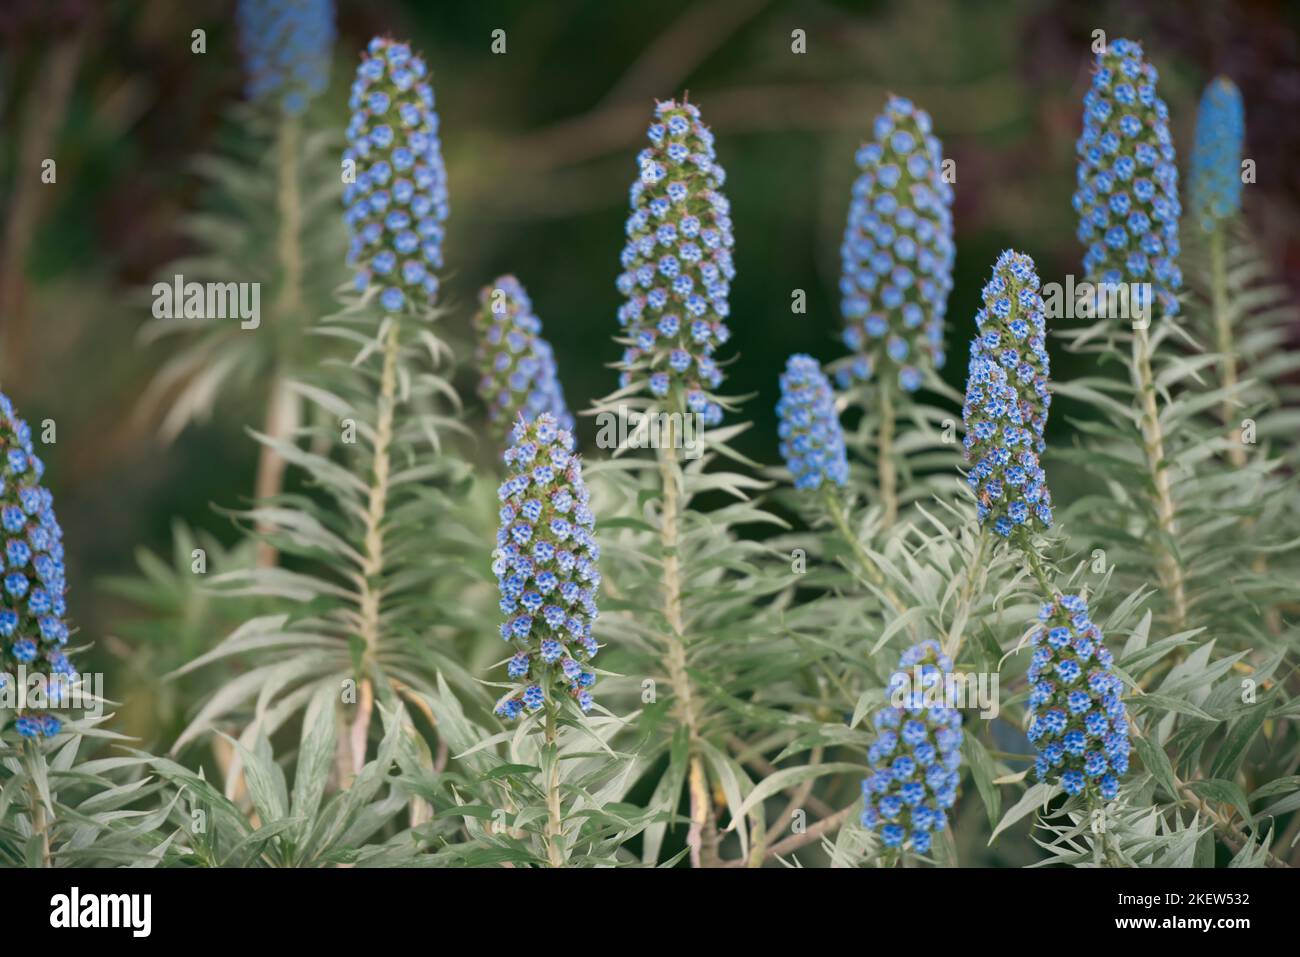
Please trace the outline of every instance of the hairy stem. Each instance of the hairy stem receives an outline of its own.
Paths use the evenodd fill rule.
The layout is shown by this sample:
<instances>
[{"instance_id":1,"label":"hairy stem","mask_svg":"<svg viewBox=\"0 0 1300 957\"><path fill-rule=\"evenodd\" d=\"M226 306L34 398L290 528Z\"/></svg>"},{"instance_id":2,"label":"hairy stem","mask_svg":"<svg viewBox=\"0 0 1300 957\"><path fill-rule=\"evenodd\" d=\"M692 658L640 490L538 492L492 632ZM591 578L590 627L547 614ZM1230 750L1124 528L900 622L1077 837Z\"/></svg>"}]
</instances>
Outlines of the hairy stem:
<instances>
[{"instance_id":1,"label":"hairy stem","mask_svg":"<svg viewBox=\"0 0 1300 957\"><path fill-rule=\"evenodd\" d=\"M561 808L558 748L556 748L558 737L555 705L548 701L546 707L545 738L548 749L555 749L546 781L546 788L548 819L545 831L545 840L550 867L564 867L565 863L561 842L563 831Z\"/></svg>"},{"instance_id":2,"label":"hairy stem","mask_svg":"<svg viewBox=\"0 0 1300 957\"><path fill-rule=\"evenodd\" d=\"M887 529L893 526L897 518L898 505L897 500L897 476L894 458L895 413L892 387L882 378L879 392L880 396L879 410L881 419L878 436L878 470L879 492L883 510L882 525Z\"/></svg>"},{"instance_id":3,"label":"hairy stem","mask_svg":"<svg viewBox=\"0 0 1300 957\"><path fill-rule=\"evenodd\" d=\"M832 487L826 487L825 498L828 512L842 537L850 547L863 571L872 583L876 585L898 614L907 612L907 607L893 590L886 584L881 570L865 549L857 535L853 532L843 503Z\"/></svg>"},{"instance_id":4,"label":"hairy stem","mask_svg":"<svg viewBox=\"0 0 1300 957\"><path fill-rule=\"evenodd\" d=\"M1235 388L1238 382L1238 370L1228 307L1226 260L1223 227L1218 225L1210 235L1212 301L1218 351L1221 355L1223 388L1230 390ZM1239 468L1245 466L1246 458L1239 434L1230 429L1229 435L1233 440L1229 447L1229 458L1232 464ZM1223 400L1221 415L1225 425L1230 425L1233 419L1236 400L1230 395Z\"/></svg>"},{"instance_id":5,"label":"hairy stem","mask_svg":"<svg viewBox=\"0 0 1300 957\"><path fill-rule=\"evenodd\" d=\"M40 840L40 867L49 868L53 867L50 834L50 822L46 813L46 808L35 779L34 763L44 760L36 745L28 743L27 756L29 771L27 784L29 793L33 833Z\"/></svg>"},{"instance_id":6,"label":"hairy stem","mask_svg":"<svg viewBox=\"0 0 1300 957\"><path fill-rule=\"evenodd\" d=\"M687 667L685 628L682 604L682 576L679 557L681 512L680 481L681 477L674 432L674 418L670 416L657 451L663 495L660 532L662 559L662 594L663 612L668 625L666 640L666 663L679 717L688 734L688 786L690 798L690 825L687 839L692 867L711 866L717 842L716 829L712 822L711 807L707 778L699 748L699 722Z\"/></svg>"},{"instance_id":7,"label":"hairy stem","mask_svg":"<svg viewBox=\"0 0 1300 957\"><path fill-rule=\"evenodd\" d=\"M1047 576L1042 566L1040 557L1030 543L1026 542L1024 549L1027 563L1030 569L1046 597L1052 598L1056 595L1057 591Z\"/></svg>"},{"instance_id":8,"label":"hairy stem","mask_svg":"<svg viewBox=\"0 0 1300 957\"><path fill-rule=\"evenodd\" d=\"M301 242L302 208L299 168L300 123L296 117L285 117L280 124L277 135L277 199L278 221L277 251L280 268L280 279L274 311L276 326L272 331L278 342L283 342L286 329L290 327L290 318L301 310L303 263ZM296 399L289 390L286 378L277 369L270 382L264 432L272 440L286 440L297 426ZM282 490L286 463L278 451L264 442L260 447L254 493L259 503L274 497ZM258 567L272 567L278 563L278 552L270 542L263 539L258 542L256 559ZM263 525L259 531L265 534L271 530Z\"/></svg>"},{"instance_id":9,"label":"hairy stem","mask_svg":"<svg viewBox=\"0 0 1300 957\"><path fill-rule=\"evenodd\" d=\"M361 694L350 734L352 774L359 773L364 764L373 695L369 671L380 639L382 576L384 564L384 524L386 519L390 476L390 451L392 442L399 346L400 322L394 319L390 323L384 347L374 444L373 470L365 519L359 614L359 630L364 646L361 668Z\"/></svg>"},{"instance_id":10,"label":"hairy stem","mask_svg":"<svg viewBox=\"0 0 1300 957\"><path fill-rule=\"evenodd\" d=\"M1162 589L1169 603L1172 623L1177 630L1185 629L1188 616L1187 598L1183 571L1172 545L1176 532L1175 509L1165 454L1163 430L1160 422L1156 391L1152 369L1150 340L1147 325L1135 329L1133 344L1133 376L1141 407L1143 449L1152 486L1157 517L1157 571Z\"/></svg>"}]
</instances>

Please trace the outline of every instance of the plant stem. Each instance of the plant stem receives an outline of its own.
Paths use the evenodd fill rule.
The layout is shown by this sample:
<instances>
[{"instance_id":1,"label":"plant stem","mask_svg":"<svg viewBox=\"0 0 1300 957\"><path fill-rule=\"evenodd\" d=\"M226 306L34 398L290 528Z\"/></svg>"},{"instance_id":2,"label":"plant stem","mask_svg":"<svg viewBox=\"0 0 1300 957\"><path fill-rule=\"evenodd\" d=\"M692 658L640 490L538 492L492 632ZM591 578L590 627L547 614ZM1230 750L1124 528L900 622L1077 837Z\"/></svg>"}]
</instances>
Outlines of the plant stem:
<instances>
[{"instance_id":1,"label":"plant stem","mask_svg":"<svg viewBox=\"0 0 1300 957\"><path fill-rule=\"evenodd\" d=\"M850 526L843 502L833 487L828 484L824 488L823 498L826 504L827 510L845 543L849 545L862 569L876 586L883 587L884 583L883 574L862 545L859 539Z\"/></svg>"},{"instance_id":2,"label":"plant stem","mask_svg":"<svg viewBox=\"0 0 1300 957\"><path fill-rule=\"evenodd\" d=\"M965 636L965 630L968 623L977 588L981 591L987 574L984 558L989 536L980 525L977 532L978 546L967 572L966 578L959 596L959 603L947 636L943 643L944 654L955 661Z\"/></svg>"},{"instance_id":3,"label":"plant stem","mask_svg":"<svg viewBox=\"0 0 1300 957\"><path fill-rule=\"evenodd\" d=\"M565 867L565 862L561 842L563 831L561 808L558 747L557 746L558 734L555 705L549 700L546 705L545 740L548 749L554 749L546 784L548 819L545 832L548 859L551 867Z\"/></svg>"},{"instance_id":4,"label":"plant stem","mask_svg":"<svg viewBox=\"0 0 1300 957\"><path fill-rule=\"evenodd\" d=\"M687 839L692 867L713 866L717 839L712 820L709 790L699 746L699 723L688 673L679 550L681 513L680 472L674 430L677 419L669 415L657 450L663 499L661 514L660 539L662 558L662 598L664 615L668 625L666 640L666 663L679 717L687 732L688 742L688 787L690 798L690 825Z\"/></svg>"},{"instance_id":5,"label":"plant stem","mask_svg":"<svg viewBox=\"0 0 1300 957\"><path fill-rule=\"evenodd\" d=\"M299 163L300 123L297 117L284 117L277 131L277 195L278 225L277 250L281 272L274 315L276 325L272 332L277 344L287 341L286 332L292 328L291 320L302 308L303 261L301 244L302 210ZM270 381L264 433L273 440L286 440L297 427L297 399L288 389L287 379L279 369L281 357L277 354L274 360L276 369ZM264 442L260 447L254 493L256 501L261 503L277 495L282 490L286 464L279 452ZM257 543L257 567L273 567L278 561L277 550L263 538ZM271 530L263 525L259 531L265 534Z\"/></svg>"},{"instance_id":6,"label":"plant stem","mask_svg":"<svg viewBox=\"0 0 1300 957\"><path fill-rule=\"evenodd\" d=\"M392 318L385 341L376 420L372 479L365 518L359 611L359 633L365 644L361 666L361 693L350 736L352 774L359 773L364 764L373 695L369 670L379 642L381 623L381 577L384 564L384 523L386 518L390 471L390 453L393 436L397 359L400 348L400 321Z\"/></svg>"},{"instance_id":7,"label":"plant stem","mask_svg":"<svg viewBox=\"0 0 1300 957\"><path fill-rule=\"evenodd\" d=\"M906 614L907 608L891 587L886 584L881 570L872 559L851 527L842 501L833 487L828 486L824 487L824 499L827 505L827 510L842 537L849 546L862 569L871 581L881 592L898 615ZM915 640L919 640L914 626L909 626L909 632Z\"/></svg>"},{"instance_id":8,"label":"plant stem","mask_svg":"<svg viewBox=\"0 0 1300 957\"><path fill-rule=\"evenodd\" d=\"M1133 350L1133 377L1141 406L1143 447L1149 476L1152 482L1157 519L1157 570L1161 586L1169 602L1172 623L1177 631L1186 628L1188 612L1184 577L1181 565L1173 550L1172 542L1176 533L1175 509L1165 454L1163 432L1160 420L1151 361L1151 348L1147 324L1134 329Z\"/></svg>"},{"instance_id":9,"label":"plant stem","mask_svg":"<svg viewBox=\"0 0 1300 957\"><path fill-rule=\"evenodd\" d=\"M1212 302L1218 350L1222 358L1222 386L1229 390L1234 389L1238 382L1238 371L1229 314L1224 230L1220 223L1210 235ZM1231 429L1228 434L1234 439L1229 445L1229 458L1232 464L1239 468L1246 464L1245 452L1240 441L1240 435ZM1236 400L1229 395L1223 401L1221 416L1226 426L1231 424Z\"/></svg>"},{"instance_id":10,"label":"plant stem","mask_svg":"<svg viewBox=\"0 0 1300 957\"><path fill-rule=\"evenodd\" d=\"M863 803L859 800L816 823L800 834L793 835L768 847L765 856L770 858L789 853L815 841L824 835L835 831L856 811L860 810ZM741 859L727 862L725 867L745 867L750 865L747 860Z\"/></svg>"},{"instance_id":11,"label":"plant stem","mask_svg":"<svg viewBox=\"0 0 1300 957\"><path fill-rule=\"evenodd\" d=\"M36 783L33 766L35 762L44 760L36 745L29 743L27 748L28 774L27 784L30 798L33 833L39 836L41 849L41 868L52 868L52 856L49 829L50 822L46 814L46 808Z\"/></svg>"},{"instance_id":12,"label":"plant stem","mask_svg":"<svg viewBox=\"0 0 1300 957\"><path fill-rule=\"evenodd\" d=\"M1042 567L1040 559L1036 551L1029 542L1025 542L1024 551L1027 563L1044 593L1045 597L1052 598L1056 595L1057 590L1051 583Z\"/></svg>"},{"instance_id":13,"label":"plant stem","mask_svg":"<svg viewBox=\"0 0 1300 957\"><path fill-rule=\"evenodd\" d=\"M895 414L892 388L886 380L882 378L879 392L880 396L879 410L881 418L878 437L878 469L879 493L883 509L882 526L887 529L893 526L897 517L897 477L894 459Z\"/></svg>"}]
</instances>

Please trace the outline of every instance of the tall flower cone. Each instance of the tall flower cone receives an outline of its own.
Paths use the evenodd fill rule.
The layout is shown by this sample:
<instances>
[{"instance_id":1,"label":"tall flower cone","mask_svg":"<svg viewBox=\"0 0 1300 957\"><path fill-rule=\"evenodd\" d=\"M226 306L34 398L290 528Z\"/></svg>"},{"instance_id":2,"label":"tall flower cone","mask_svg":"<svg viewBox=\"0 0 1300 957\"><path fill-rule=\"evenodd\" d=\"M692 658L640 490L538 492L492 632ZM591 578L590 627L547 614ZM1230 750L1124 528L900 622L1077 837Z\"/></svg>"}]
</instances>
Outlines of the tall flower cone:
<instances>
[{"instance_id":1,"label":"tall flower cone","mask_svg":"<svg viewBox=\"0 0 1300 957\"><path fill-rule=\"evenodd\" d=\"M1123 683L1113 669L1113 656L1105 646L1100 628L1089 619L1087 602L1082 596L1053 594L1039 612L1040 626L1031 634L1034 650L1028 676L1031 690L1028 711L1028 736L1036 751L1034 770L1037 780L1060 784L1071 796L1087 793L1109 801L1118 794L1119 780L1128 770L1130 746L1126 709L1121 699Z\"/></svg>"},{"instance_id":2,"label":"tall flower cone","mask_svg":"<svg viewBox=\"0 0 1300 957\"><path fill-rule=\"evenodd\" d=\"M1190 207L1204 230L1210 231L1220 222L1240 212L1242 187L1241 170L1245 128L1244 107L1240 91L1228 77L1220 76L1207 86L1200 101L1189 178Z\"/></svg>"},{"instance_id":3,"label":"tall flower cone","mask_svg":"<svg viewBox=\"0 0 1300 957\"><path fill-rule=\"evenodd\" d=\"M960 712L943 704L927 703L927 699L941 698L945 677L954 667L935 641L926 640L905 651L890 682L891 703L872 716L877 736L867 752L871 773L861 782L866 804L861 814L862 825L877 832L883 845L892 852L907 849L923 854L930 851L934 835L948 829L947 813L955 806L959 789L963 732Z\"/></svg>"},{"instance_id":4,"label":"tall flower cone","mask_svg":"<svg viewBox=\"0 0 1300 957\"><path fill-rule=\"evenodd\" d=\"M1169 543L1177 536L1177 509L1170 474L1152 359L1151 310L1166 317L1179 313L1178 294L1184 280L1176 259L1180 253L1178 179L1175 150L1168 124L1169 112L1156 90L1157 69L1144 58L1141 44L1118 38L1098 53L1090 89L1085 97L1083 130L1075 148L1079 158L1074 207L1079 216L1078 238L1085 248L1083 267L1089 282L1128 290L1128 302L1137 307L1136 315L1147 319L1133 324L1131 373L1139 407L1144 456L1150 481L1157 534L1152 537L1161 589L1167 598L1171 623L1181 629L1188 621L1188 600L1184 572Z\"/></svg>"},{"instance_id":5,"label":"tall flower cone","mask_svg":"<svg viewBox=\"0 0 1300 957\"><path fill-rule=\"evenodd\" d=\"M596 597L600 582L598 546L593 535L595 519L571 432L560 426L552 412L543 412L530 422L520 416L513 431L513 443L503 456L510 473L500 488L500 525L493 565L501 595L501 637L517 649L508 664L508 674L516 687L497 703L496 713L508 719L539 709L558 695L570 695L584 712L591 708L595 674L584 667L599 651L591 628L597 614Z\"/></svg>"},{"instance_id":6,"label":"tall flower cone","mask_svg":"<svg viewBox=\"0 0 1300 957\"><path fill-rule=\"evenodd\" d=\"M303 114L312 99L323 93L328 85L332 48L336 34L333 0L239 0L235 15L246 76L246 95L254 102L274 101L280 110L291 116Z\"/></svg>"},{"instance_id":7,"label":"tall flower cone","mask_svg":"<svg viewBox=\"0 0 1300 957\"><path fill-rule=\"evenodd\" d=\"M1044 432L1051 400L1049 385L1050 360L1046 348L1045 305L1039 292L1040 282L1033 261L1026 255L1008 249L1000 256L982 293L984 305L976 314L977 335L972 339L963 417L965 426L964 453L968 466L967 481L976 494L978 519L1005 539L1018 529L1026 532L1045 529L1052 523L1051 496L1039 458L1045 449Z\"/></svg>"},{"instance_id":8,"label":"tall flower cone","mask_svg":"<svg viewBox=\"0 0 1300 957\"><path fill-rule=\"evenodd\" d=\"M355 270L356 289L363 292L375 284L383 310L394 312L434 303L440 286L436 272L443 265L444 224L449 212L448 193L433 92L426 65L406 44L375 37L359 66L349 102L352 114L347 131L348 146L343 161L355 165L355 180L344 187L345 218L351 234L348 262Z\"/></svg>"},{"instance_id":9,"label":"tall flower cone","mask_svg":"<svg viewBox=\"0 0 1300 957\"><path fill-rule=\"evenodd\" d=\"M848 465L843 433L830 384L817 361L810 356L797 354L789 357L785 371L780 377L781 397L777 405L779 450L789 469L797 489L818 489L826 482L843 488L848 483Z\"/></svg>"},{"instance_id":10,"label":"tall flower cone","mask_svg":"<svg viewBox=\"0 0 1300 957\"><path fill-rule=\"evenodd\" d=\"M620 362L622 388L642 380L655 398L669 401L675 410L687 409L703 415L706 426L720 423L723 411L713 394L724 379L713 352L728 340L729 288L735 273L731 251L734 244L729 203L721 191L726 175L715 159L713 134L700 119L700 111L692 102L658 102L648 136L650 143L637 157L639 174L630 191L631 212L626 223L627 241L621 256L623 270L616 283L625 300L617 313L625 349Z\"/></svg>"},{"instance_id":11,"label":"tall flower cone","mask_svg":"<svg viewBox=\"0 0 1300 957\"><path fill-rule=\"evenodd\" d=\"M480 292L480 309L475 318L477 337L477 362L480 375L478 393L487 406L489 422L503 437L521 414L530 422L543 412L552 413L560 429L573 432L574 421L565 401L551 345L541 336L542 328L525 288L513 275L498 278Z\"/></svg>"},{"instance_id":12,"label":"tall flower cone","mask_svg":"<svg viewBox=\"0 0 1300 957\"><path fill-rule=\"evenodd\" d=\"M64 704L77 673L63 650L71 636L66 620L64 555L61 530L54 513L52 495L41 483L45 466L34 451L30 427L17 415L9 398L0 392L0 524L5 535L0 592L0 686L23 674L38 675L52 708L26 708L18 710L14 728L25 738L54 737L62 728L62 720L51 712Z\"/></svg>"},{"instance_id":13,"label":"tall flower cone","mask_svg":"<svg viewBox=\"0 0 1300 957\"><path fill-rule=\"evenodd\" d=\"M954 259L952 205L953 191L942 175L941 144L932 131L931 117L905 97L891 96L873 125L873 140L860 148L856 158L861 172L854 183L846 228L841 246L842 270L840 285L844 344L854 355L838 374L841 387L884 377L908 393L920 388L925 369L938 369L944 365L943 332Z\"/></svg>"}]
</instances>

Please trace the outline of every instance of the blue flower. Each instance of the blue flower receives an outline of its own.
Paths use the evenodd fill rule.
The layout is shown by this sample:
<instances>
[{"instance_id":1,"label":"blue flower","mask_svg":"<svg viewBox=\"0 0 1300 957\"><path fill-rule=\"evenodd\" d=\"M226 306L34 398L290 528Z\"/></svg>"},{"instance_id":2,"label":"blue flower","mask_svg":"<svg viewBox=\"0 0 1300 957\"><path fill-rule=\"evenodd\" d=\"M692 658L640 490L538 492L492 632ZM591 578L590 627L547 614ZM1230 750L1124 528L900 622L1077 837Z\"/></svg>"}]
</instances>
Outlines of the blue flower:
<instances>
[{"instance_id":1,"label":"blue flower","mask_svg":"<svg viewBox=\"0 0 1300 957\"><path fill-rule=\"evenodd\" d=\"M1086 600L1078 595L1056 596L1043 606L1032 639L1035 650L1027 677L1034 689L1027 711L1029 739L1039 754L1035 763L1037 779L1060 783L1071 796L1090 791L1109 801L1118 791L1118 779L1127 772L1130 749L1126 710L1122 702L1123 684L1113 669L1113 656L1104 644L1100 628L1088 619Z\"/></svg>"},{"instance_id":2,"label":"blue flower","mask_svg":"<svg viewBox=\"0 0 1300 957\"><path fill-rule=\"evenodd\" d=\"M1200 101L1191 163L1189 187L1191 208L1206 231L1213 230L1216 221L1230 217L1240 211L1242 182L1241 169L1245 121L1241 93L1229 78L1221 76L1207 86Z\"/></svg>"},{"instance_id":3,"label":"blue flower","mask_svg":"<svg viewBox=\"0 0 1300 957\"><path fill-rule=\"evenodd\" d=\"M1079 216L1078 238L1085 248L1084 272L1092 283L1116 285L1127 282L1150 282L1164 315L1178 313L1177 295L1183 278L1176 261L1180 252L1178 221L1181 212L1175 151L1169 127L1167 106L1156 94L1157 70L1144 59L1140 44L1119 38L1098 54L1091 86L1084 100L1084 126L1075 148L1078 155L1077 186L1072 205ZM1129 260L1133 250L1140 250L1148 258Z\"/></svg>"},{"instance_id":4,"label":"blue flower","mask_svg":"<svg viewBox=\"0 0 1300 957\"><path fill-rule=\"evenodd\" d=\"M355 181L344 185L345 220L351 233L347 263L355 269L355 287L363 293L373 281L380 287L379 302L389 312L433 304L440 286L435 272L443 266L444 223L449 213L447 184L438 131L439 121L425 63L404 44L378 37L370 42L352 87L345 164L354 164Z\"/></svg>"},{"instance_id":5,"label":"blue flower","mask_svg":"<svg viewBox=\"0 0 1300 957\"><path fill-rule=\"evenodd\" d=\"M886 848L910 847L919 854L929 852L932 833L947 828L947 813L956 803L959 787L963 732L960 712L941 703L944 676L952 670L952 663L935 641L925 640L903 653L889 686L891 704L872 716L878 736L868 752L870 770L861 785L866 803L860 819L865 827L877 830Z\"/></svg>"},{"instance_id":6,"label":"blue flower","mask_svg":"<svg viewBox=\"0 0 1300 957\"><path fill-rule=\"evenodd\" d=\"M817 489L827 480L843 488L848 482L848 465L843 434L829 382L814 358L797 353L788 359L786 370L780 377L781 397L777 404L779 450L791 473L797 489Z\"/></svg>"},{"instance_id":7,"label":"blue flower","mask_svg":"<svg viewBox=\"0 0 1300 957\"><path fill-rule=\"evenodd\" d=\"M591 696L583 691L594 683L595 674L582 668L599 650L591 628L597 614L594 597L601 580L596 566L600 551L594 537L594 517L570 430L562 426L551 412L543 411L530 421L519 416L503 459L511 475L501 486L498 496L504 504L494 560L504 610L518 600L531 614L516 615L510 610L501 635L517 647L507 669L515 687L496 707L497 714L510 719L538 708L555 693L569 694L584 712L591 707ZM518 543L516 513L526 513L534 519L531 548L525 552Z\"/></svg>"},{"instance_id":8,"label":"blue flower","mask_svg":"<svg viewBox=\"0 0 1300 957\"><path fill-rule=\"evenodd\" d=\"M636 156L639 173L630 190L631 211L626 222L626 242L621 255L623 270L615 284L624 299L617 315L625 350L620 363L620 389L646 379L655 398L667 398L676 384L708 426L721 422L722 408L713 396L724 378L712 356L717 348L728 340L729 291L735 272L732 256L733 238L729 203L722 191L726 175L715 158L713 133L700 121L700 112L693 103L669 101L658 103L648 134L650 144Z\"/></svg>"},{"instance_id":9,"label":"blue flower","mask_svg":"<svg viewBox=\"0 0 1300 957\"><path fill-rule=\"evenodd\" d=\"M280 109L291 116L303 113L311 100L324 92L328 84L332 48L335 38L334 7L332 0L239 0L236 15L239 43L246 75L246 95L256 103L276 98Z\"/></svg>"},{"instance_id":10,"label":"blue flower","mask_svg":"<svg viewBox=\"0 0 1300 957\"><path fill-rule=\"evenodd\" d=\"M476 317L477 357L480 374L478 392L488 407L489 422L503 435L521 414L530 421L543 412L552 413L558 427L573 432L574 420L566 405L551 346L541 336L541 323L534 313L528 293L514 276L506 275L499 278L480 292L480 311Z\"/></svg>"},{"instance_id":11,"label":"blue flower","mask_svg":"<svg viewBox=\"0 0 1300 957\"><path fill-rule=\"evenodd\" d=\"M841 250L842 270L840 285L845 346L855 354L836 375L844 388L854 381L867 381L874 374L896 375L901 389L916 392L923 380L923 369L943 367L943 323L952 282L954 254L951 185L943 179L941 146L927 113L902 97L891 96L873 125L874 139L859 149L856 158L861 172L854 184Z\"/></svg>"},{"instance_id":12,"label":"blue flower","mask_svg":"<svg viewBox=\"0 0 1300 957\"><path fill-rule=\"evenodd\" d=\"M75 670L61 649L71 634L64 618L66 611L62 532L54 513L51 493L39 483L45 467L33 448L30 427L18 417L9 399L0 393L0 517L7 535L1 565L4 571L0 593L0 674L14 674L20 663L31 673L75 675ZM47 715L26 713L18 715L15 726L24 737L54 736L63 724Z\"/></svg>"},{"instance_id":13,"label":"blue flower","mask_svg":"<svg viewBox=\"0 0 1300 957\"><path fill-rule=\"evenodd\" d=\"M1009 538L1016 529L1031 530L1051 525L1051 494L1038 458L1045 450L1044 434L1051 397L1049 382L1050 360L1046 349L1045 306L1039 292L1039 279L1031 257L1008 249L1001 254L983 291L984 307L975 314L976 335L972 338L963 419L965 425L964 456L968 467L967 480L977 497L977 514L981 524L991 523L996 534Z\"/></svg>"}]
</instances>

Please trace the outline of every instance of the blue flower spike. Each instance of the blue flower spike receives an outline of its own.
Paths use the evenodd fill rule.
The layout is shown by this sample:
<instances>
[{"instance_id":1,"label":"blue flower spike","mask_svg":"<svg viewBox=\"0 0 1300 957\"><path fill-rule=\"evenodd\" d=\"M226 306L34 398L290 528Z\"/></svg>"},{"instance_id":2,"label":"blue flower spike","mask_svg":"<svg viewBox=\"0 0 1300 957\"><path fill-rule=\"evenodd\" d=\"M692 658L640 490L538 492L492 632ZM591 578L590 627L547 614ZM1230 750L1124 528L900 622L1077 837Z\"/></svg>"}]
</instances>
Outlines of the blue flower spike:
<instances>
[{"instance_id":1,"label":"blue flower spike","mask_svg":"<svg viewBox=\"0 0 1300 957\"><path fill-rule=\"evenodd\" d=\"M817 361L808 355L798 354L789 357L785 371L780 377L781 397L777 404L779 451L793 477L795 488L802 490L818 489L828 482L842 488L847 485L849 472L844 437L830 384Z\"/></svg>"},{"instance_id":2,"label":"blue flower spike","mask_svg":"<svg viewBox=\"0 0 1300 957\"><path fill-rule=\"evenodd\" d=\"M1184 278L1176 262L1180 251L1178 223L1181 212L1175 150L1169 127L1169 110L1156 91L1157 71L1144 57L1141 45L1132 41L1117 38L1098 55L1090 88L1084 99L1084 127L1075 149L1078 155L1077 184L1072 203L1079 218L1077 237L1086 250L1082 266L1089 282L1107 284L1148 283L1163 314L1173 316L1180 310L1177 296Z\"/></svg>"},{"instance_id":3,"label":"blue flower spike","mask_svg":"<svg viewBox=\"0 0 1300 957\"><path fill-rule=\"evenodd\" d=\"M619 363L621 389L643 379L655 399L678 401L688 410L702 415L705 426L718 425L722 419L722 409L714 394L724 379L713 353L728 340L729 290L735 275L732 253L734 244L729 202L722 191L726 174L716 160L713 134L700 118L700 111L692 102L660 101L647 134L650 144L637 155L638 178L633 182L617 287L624 300L617 313L624 350Z\"/></svg>"},{"instance_id":4,"label":"blue flower spike","mask_svg":"<svg viewBox=\"0 0 1300 957\"><path fill-rule=\"evenodd\" d=\"M569 695L583 712L590 711L595 674L587 666L599 649L591 628L597 616L596 598L601 579L597 566L600 552L594 536L595 519L571 432L561 427L552 412L542 412L531 422L518 418L504 459L509 475L499 488L500 524L492 568L498 579L502 615L501 637L516 649L506 668L514 688L496 704L496 714L509 720L538 710L558 695Z\"/></svg>"},{"instance_id":5,"label":"blue flower spike","mask_svg":"<svg viewBox=\"0 0 1300 957\"><path fill-rule=\"evenodd\" d=\"M525 288L513 275L498 278L480 292L480 309L476 317L477 358L480 375L478 393L487 406L489 422L503 436L521 413L530 422L543 412L552 413L560 429L572 432L575 424L565 401L551 345L541 336L542 328Z\"/></svg>"},{"instance_id":6,"label":"blue flower spike","mask_svg":"<svg viewBox=\"0 0 1300 957\"><path fill-rule=\"evenodd\" d=\"M1191 208L1205 232L1212 231L1218 222L1229 218L1240 212L1242 187L1241 170L1245 124L1243 101L1239 90L1229 78L1221 76L1209 84L1203 93L1198 111L1189 187Z\"/></svg>"},{"instance_id":7,"label":"blue flower spike","mask_svg":"<svg viewBox=\"0 0 1300 957\"><path fill-rule=\"evenodd\" d=\"M283 113L294 117L304 113L311 101L322 94L328 86L332 49L336 36L333 0L239 0L236 12L236 25L246 78L245 93L252 102L274 102Z\"/></svg>"},{"instance_id":8,"label":"blue flower spike","mask_svg":"<svg viewBox=\"0 0 1300 957\"><path fill-rule=\"evenodd\" d=\"M954 665L935 641L925 640L903 653L889 686L891 704L873 715L876 738L868 750L869 774L861 783L866 804L860 818L863 826L876 832L888 853L910 849L920 855L930 852L935 837L948 827L947 813L955 806L959 791L963 734L961 712L944 705L943 685Z\"/></svg>"},{"instance_id":9,"label":"blue flower spike","mask_svg":"<svg viewBox=\"0 0 1300 957\"><path fill-rule=\"evenodd\" d=\"M941 144L933 132L930 116L907 99L892 95L873 125L873 139L859 149L856 158L861 173L853 184L849 215L842 242L841 311L844 322L843 342L853 355L836 375L840 388L882 377L892 377L906 393L919 390L926 370L944 366L943 332L955 253L952 213L953 188L943 177Z\"/></svg>"},{"instance_id":10,"label":"blue flower spike","mask_svg":"<svg viewBox=\"0 0 1300 957\"><path fill-rule=\"evenodd\" d=\"M984 305L975 315L977 332L971 343L963 417L965 428L964 455L968 468L966 479L976 496L978 520L1003 538L1052 526L1051 496L1039 458L1045 450L1044 432L1051 400L1049 381L1050 364L1046 346L1045 305L1039 292L1040 282L1032 258L1009 249L1001 254L982 293Z\"/></svg>"},{"instance_id":11,"label":"blue flower spike","mask_svg":"<svg viewBox=\"0 0 1300 957\"><path fill-rule=\"evenodd\" d=\"M77 675L64 650L71 634L66 621L66 588L62 532L54 513L52 495L41 483L44 465L33 449L31 428L17 415L9 398L0 392L0 521L4 538L0 574L0 683L15 680L21 666L28 676L39 675L53 704L66 695ZM25 738L51 737L59 733L63 722L52 713L25 711L16 715L15 728Z\"/></svg>"},{"instance_id":12,"label":"blue flower spike","mask_svg":"<svg viewBox=\"0 0 1300 957\"><path fill-rule=\"evenodd\" d=\"M1120 778L1127 772L1131 747L1121 678L1113 671L1114 661L1099 627L1089 619L1087 600L1079 595L1058 595L1040 608L1038 628L1032 633L1033 651L1029 672L1028 737L1036 752L1034 772L1037 780L1061 785L1069 795L1086 794L1110 801L1118 795Z\"/></svg>"},{"instance_id":13,"label":"blue flower spike","mask_svg":"<svg viewBox=\"0 0 1300 957\"><path fill-rule=\"evenodd\" d=\"M349 105L352 111L343 160L354 165L355 181L344 185L345 221L349 230L348 265L354 269L356 290L363 293L373 285L379 289L378 299L385 312L422 311L434 306L439 289L437 271L443 267L444 224L449 214L448 193L432 87L425 62L405 44L379 37L370 42L352 87Z\"/></svg>"}]
</instances>

